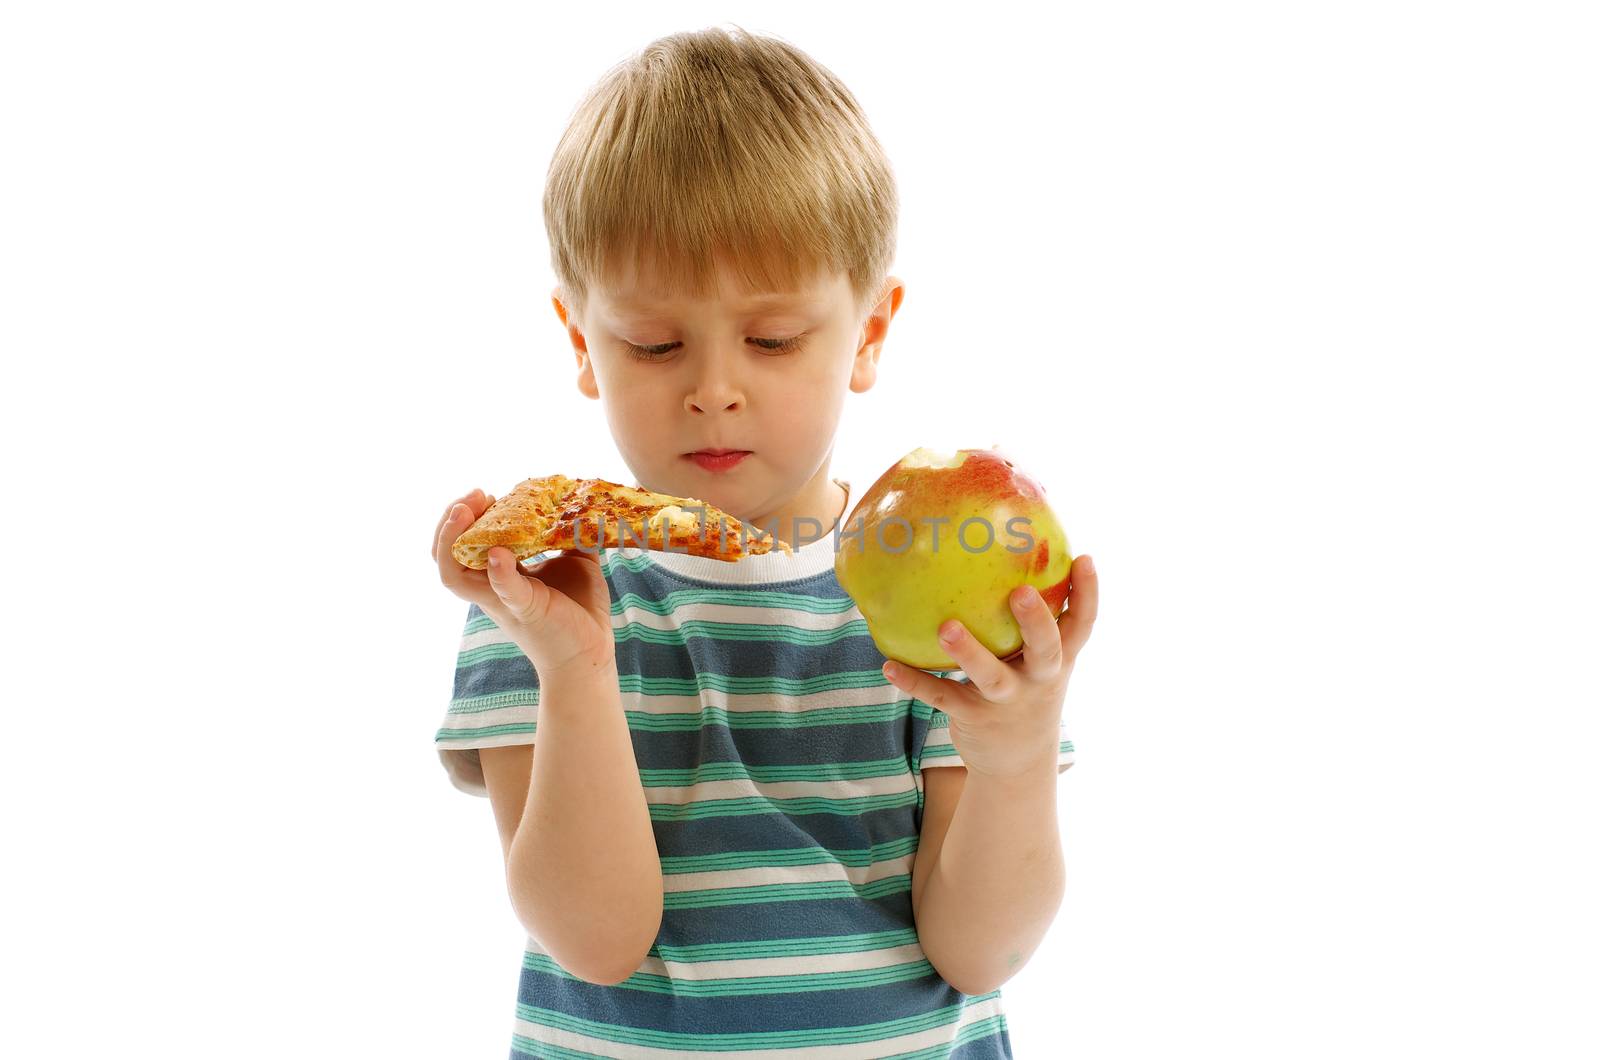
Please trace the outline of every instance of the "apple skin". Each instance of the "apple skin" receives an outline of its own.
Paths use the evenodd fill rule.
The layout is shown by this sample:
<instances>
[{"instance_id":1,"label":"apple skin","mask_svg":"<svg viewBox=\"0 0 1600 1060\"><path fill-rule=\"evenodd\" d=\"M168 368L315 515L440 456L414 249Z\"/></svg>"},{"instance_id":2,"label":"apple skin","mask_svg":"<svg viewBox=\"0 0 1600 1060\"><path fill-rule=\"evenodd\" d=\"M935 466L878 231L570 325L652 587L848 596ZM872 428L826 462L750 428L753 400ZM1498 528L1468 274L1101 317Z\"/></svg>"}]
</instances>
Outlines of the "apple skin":
<instances>
[{"instance_id":1,"label":"apple skin","mask_svg":"<svg viewBox=\"0 0 1600 1060\"><path fill-rule=\"evenodd\" d=\"M920 447L900 459L862 495L842 527L835 559L836 579L861 611L875 644L886 657L925 670L961 669L938 642L938 629L947 619L958 619L984 647L1003 659L1016 654L1024 643L1008 599L1018 585L1036 586L1054 618L1065 608L1071 559L1067 537L1046 501L1044 488L995 448L958 450L951 457ZM982 520L967 526L964 548L956 534L966 519Z\"/></svg>"}]
</instances>

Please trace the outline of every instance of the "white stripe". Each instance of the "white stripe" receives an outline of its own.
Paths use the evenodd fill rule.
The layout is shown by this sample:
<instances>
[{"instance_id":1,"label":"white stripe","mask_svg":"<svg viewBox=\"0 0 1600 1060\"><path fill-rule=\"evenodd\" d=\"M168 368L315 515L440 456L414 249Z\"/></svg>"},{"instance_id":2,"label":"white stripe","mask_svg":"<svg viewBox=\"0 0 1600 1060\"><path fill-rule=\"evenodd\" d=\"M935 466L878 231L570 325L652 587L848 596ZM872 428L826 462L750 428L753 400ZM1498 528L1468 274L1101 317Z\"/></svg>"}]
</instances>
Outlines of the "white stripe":
<instances>
[{"instance_id":1,"label":"white stripe","mask_svg":"<svg viewBox=\"0 0 1600 1060\"><path fill-rule=\"evenodd\" d=\"M809 711L900 701L894 686L846 688L799 695L763 694L731 694L715 689L705 689L698 695L653 695L632 691L621 693L623 710L658 716L697 715L705 708L720 708L730 713L775 712L802 715ZM453 732L510 724L525 724L536 720L537 706L515 705L467 714L447 714L441 728ZM441 748L498 746L528 742L526 734L510 733L493 736L454 739L441 735L435 745ZM929 728L923 743L923 758L927 758L930 749L954 746L949 727ZM1063 768L1074 763L1075 751L1061 751L1057 765ZM1062 743L1070 740L1063 723L1058 738ZM949 762L946 755L939 758L946 765L963 764ZM707 787L720 791L722 782ZM738 795L721 795L715 797L742 797ZM678 789L652 789L660 792Z\"/></svg>"},{"instance_id":2,"label":"white stripe","mask_svg":"<svg viewBox=\"0 0 1600 1060\"><path fill-rule=\"evenodd\" d=\"M813 797L838 799L861 798L901 793L915 790L909 770L895 775L826 781L789 781L760 783L744 778L702 782L696 785L643 788L651 805L683 805L699 801L759 798L790 799ZM806 763L820 770L827 763Z\"/></svg>"},{"instance_id":3,"label":"white stripe","mask_svg":"<svg viewBox=\"0 0 1600 1060\"><path fill-rule=\"evenodd\" d=\"M731 713L775 712L796 713L833 708L878 705L910 699L893 686L886 685L829 689L812 693L794 694L770 693L730 693L714 688L703 689L699 694L651 694L630 690L619 693L623 710L658 716L698 715L706 708L719 708ZM531 719L532 706L512 706L464 714L448 714L442 727L450 729L475 728Z\"/></svg>"},{"instance_id":4,"label":"white stripe","mask_svg":"<svg viewBox=\"0 0 1600 1060\"><path fill-rule=\"evenodd\" d=\"M668 873L663 876L664 889L667 893L691 891L846 881L859 888L877 880L912 873L915 857L914 852L900 857L880 860L864 866L847 866L835 861L824 861L806 865L786 865L691 873Z\"/></svg>"},{"instance_id":5,"label":"white stripe","mask_svg":"<svg viewBox=\"0 0 1600 1060\"><path fill-rule=\"evenodd\" d=\"M926 956L919 943L913 943L865 951L806 954L784 957L747 958L691 962L664 960L651 956L647 958L635 972L652 975L669 976L676 981L714 982L726 979L844 973L900 966L924 960ZM537 941L528 935L525 950L529 953L549 957ZM804 942L821 942L826 940L818 937L806 937Z\"/></svg>"},{"instance_id":6,"label":"white stripe","mask_svg":"<svg viewBox=\"0 0 1600 1060\"><path fill-rule=\"evenodd\" d=\"M852 605L849 609L831 613L819 613L798 609L766 605L749 606L704 602L682 602L664 615L642 607L626 606L621 614L613 615L613 628L618 630L630 622L656 630L672 630L691 620L705 622L750 626L791 626L807 630L832 631L863 620L859 609Z\"/></svg>"},{"instance_id":7,"label":"white stripe","mask_svg":"<svg viewBox=\"0 0 1600 1060\"><path fill-rule=\"evenodd\" d=\"M487 628L471 634L464 635L458 651L462 653L489 645L512 643L511 639L495 624Z\"/></svg>"},{"instance_id":8,"label":"white stripe","mask_svg":"<svg viewBox=\"0 0 1600 1060\"><path fill-rule=\"evenodd\" d=\"M892 685L827 689L810 693L791 694L775 693L731 693L715 688L703 688L697 695L649 694L631 690L622 693L622 702L625 710L663 716L682 714L699 714L703 708L720 708L732 714L776 711L799 714L821 709L886 704L911 699Z\"/></svg>"},{"instance_id":9,"label":"white stripe","mask_svg":"<svg viewBox=\"0 0 1600 1060\"><path fill-rule=\"evenodd\" d=\"M935 729L930 728L924 741L922 753L922 765L929 768L940 767L966 766L958 751L955 755L938 754L935 758L929 758L929 751L937 748L954 746L949 734L949 728ZM1071 751L1058 751L1058 774L1075 763L1075 750ZM1059 732L1058 742L1071 742L1063 727Z\"/></svg>"},{"instance_id":10,"label":"white stripe","mask_svg":"<svg viewBox=\"0 0 1600 1060\"><path fill-rule=\"evenodd\" d=\"M800 609L766 606L744 606L721 603L684 602L662 615L638 605L628 606L610 617L613 630L621 630L631 623L655 630L667 631L679 628L688 620L738 625L781 625L816 631L832 631L862 620L860 610L853 606L847 610L831 613L817 613ZM485 646L512 643L511 638L496 624L461 637L459 649L462 653ZM758 614L759 622L751 621Z\"/></svg>"},{"instance_id":11,"label":"white stripe","mask_svg":"<svg viewBox=\"0 0 1600 1060\"><path fill-rule=\"evenodd\" d=\"M727 960L690 963L647 958L637 971L647 974L670 976L674 981L696 981L711 982L725 979L847 973L916 963L926 958L920 944L912 944L854 953L829 953L780 958Z\"/></svg>"}]
</instances>

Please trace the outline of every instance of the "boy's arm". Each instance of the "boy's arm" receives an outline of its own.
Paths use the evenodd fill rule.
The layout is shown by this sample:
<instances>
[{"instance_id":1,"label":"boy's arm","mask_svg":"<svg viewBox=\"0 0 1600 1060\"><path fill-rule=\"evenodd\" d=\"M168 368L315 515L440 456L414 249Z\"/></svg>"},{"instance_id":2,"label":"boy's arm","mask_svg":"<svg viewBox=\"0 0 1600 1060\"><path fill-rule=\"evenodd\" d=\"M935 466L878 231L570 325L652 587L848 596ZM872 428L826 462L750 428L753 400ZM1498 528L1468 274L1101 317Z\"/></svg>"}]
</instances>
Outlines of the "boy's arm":
<instances>
[{"instance_id":1,"label":"boy's arm","mask_svg":"<svg viewBox=\"0 0 1600 1060\"><path fill-rule=\"evenodd\" d=\"M996 989L1017 972L1036 949L1053 920L1064 895L1064 866L1056 810L1057 762L1052 758L1036 769L1014 777L996 777L952 766L926 770L924 779L937 773L966 772L964 785L938 785L947 792L953 786L959 800L953 812L941 815L930 799L924 810L923 843L942 817L948 822L915 905L916 926L923 952L945 980L965 994L979 995Z\"/></svg>"},{"instance_id":2,"label":"boy's arm","mask_svg":"<svg viewBox=\"0 0 1600 1060\"><path fill-rule=\"evenodd\" d=\"M538 768L532 768L532 749L528 748L526 774L515 766L520 755L507 748L482 749L479 757L503 835L508 893L519 921L564 969L589 982L612 986L637 971L658 934L663 914L663 878L651 821L621 703L615 665L599 670L541 675L537 728ZM520 806L520 819L510 822L502 807Z\"/></svg>"}]
</instances>

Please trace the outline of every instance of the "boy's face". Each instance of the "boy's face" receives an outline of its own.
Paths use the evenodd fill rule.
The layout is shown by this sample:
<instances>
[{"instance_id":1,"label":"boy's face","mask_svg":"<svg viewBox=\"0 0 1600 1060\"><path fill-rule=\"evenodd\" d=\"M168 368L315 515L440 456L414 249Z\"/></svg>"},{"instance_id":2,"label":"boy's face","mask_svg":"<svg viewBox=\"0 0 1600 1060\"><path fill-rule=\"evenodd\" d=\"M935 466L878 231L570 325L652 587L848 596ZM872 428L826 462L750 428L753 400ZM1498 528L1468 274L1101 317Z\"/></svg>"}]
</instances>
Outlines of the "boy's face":
<instances>
[{"instance_id":1,"label":"boy's face","mask_svg":"<svg viewBox=\"0 0 1600 1060\"><path fill-rule=\"evenodd\" d=\"M843 496L827 470L846 391L866 392L875 381L877 359L891 319L903 296L903 283L889 276L878 304L859 316L846 273L819 276L798 292L765 292L740 290L724 262L718 258L718 291L707 299L667 295L653 277L629 271L591 289L581 321L567 311L558 288L552 297L577 355L579 390L602 403L617 446L640 486L663 493L702 499L795 545L797 533L814 540L820 533L814 524L794 525L797 517L815 518L825 534L842 515ZM688 455L708 447L749 451L731 468L710 471Z\"/></svg>"}]
</instances>

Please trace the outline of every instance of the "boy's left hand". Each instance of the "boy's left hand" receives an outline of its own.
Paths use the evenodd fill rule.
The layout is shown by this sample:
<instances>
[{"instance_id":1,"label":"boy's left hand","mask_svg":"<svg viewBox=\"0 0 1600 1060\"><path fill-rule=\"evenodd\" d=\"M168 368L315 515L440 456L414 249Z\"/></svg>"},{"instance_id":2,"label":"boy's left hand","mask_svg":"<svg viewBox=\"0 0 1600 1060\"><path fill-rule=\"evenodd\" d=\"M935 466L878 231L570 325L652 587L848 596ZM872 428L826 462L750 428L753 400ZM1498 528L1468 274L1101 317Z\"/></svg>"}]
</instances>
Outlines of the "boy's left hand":
<instances>
[{"instance_id":1,"label":"boy's left hand","mask_svg":"<svg viewBox=\"0 0 1600 1060\"><path fill-rule=\"evenodd\" d=\"M898 688L950 715L951 739L969 771L999 777L1015 777L1057 762L1061 716L1066 688L1077 656L1090 635L1097 611L1098 584L1090 556L1076 556L1070 571L1067 609L1053 622L1037 589L1025 585L1012 593L1010 602L1024 639L1021 657L1009 656L1003 661L979 642L954 618L941 625L941 645L971 681L966 684L891 661L884 665L885 676Z\"/></svg>"}]
</instances>

